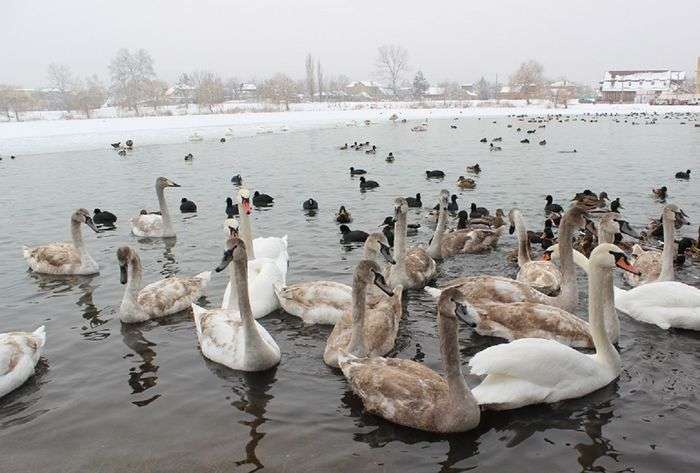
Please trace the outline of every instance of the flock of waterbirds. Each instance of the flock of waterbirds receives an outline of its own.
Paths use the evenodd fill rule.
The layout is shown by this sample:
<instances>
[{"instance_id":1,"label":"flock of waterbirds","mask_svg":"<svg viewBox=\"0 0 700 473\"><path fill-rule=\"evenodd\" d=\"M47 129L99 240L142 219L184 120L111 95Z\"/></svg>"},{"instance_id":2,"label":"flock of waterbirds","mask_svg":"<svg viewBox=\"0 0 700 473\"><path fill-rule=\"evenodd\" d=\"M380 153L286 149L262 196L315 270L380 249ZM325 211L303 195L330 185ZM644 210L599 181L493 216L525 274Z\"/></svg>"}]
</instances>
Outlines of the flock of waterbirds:
<instances>
[{"instance_id":1,"label":"flock of waterbirds","mask_svg":"<svg viewBox=\"0 0 700 473\"><path fill-rule=\"evenodd\" d=\"M343 204L335 215L343 243L363 242L363 257L355 269L351 286L326 280L289 283L286 278L289 261L287 237L253 237L252 208L274 205L274 197L258 192L250 193L239 174L230 179L237 190L235 199L227 198L223 228L226 242L216 272L229 271L221 308L209 309L198 306L212 276L211 270L189 277L172 276L143 286L143 270L138 252L130 246L119 246L116 257L125 291L117 314L123 323L137 323L191 310L201 351L206 358L235 370L262 371L278 365L282 352L268 331L256 320L280 308L310 324L333 324L322 358L328 366L339 368L368 411L398 424L437 433L462 432L478 426L482 409L504 410L580 397L605 386L619 376L623 363L616 348L620 330L619 312L662 329L678 328L700 331L700 290L675 280L675 265L700 261L700 237L675 239L678 226L688 224L688 214L668 200L668 187L653 189L650 196L665 203L661 216L641 232L632 228L622 215L624 207L619 197L611 201L606 192L595 193L587 189L574 195L566 209L547 195L543 208L545 219L542 231L528 231L519 209L491 211L474 203L460 211L457 196L444 189L425 207L422 195L396 198L378 233L349 229L353 216ZM24 257L33 272L57 275L88 275L100 272L83 239L82 226L116 229L117 216L108 211L76 209L69 218L72 241L23 248ZM422 289L436 298L437 325L444 371L442 375L415 361L386 357L394 347L403 312L402 298ZM516 278L467 274L432 288L439 263L455 255L492 252L505 231L518 235L518 249L508 256L519 268ZM32 376L46 340L44 326L32 332L0 333L0 397L11 392ZM161 176L155 182L159 211L142 210L130 220L131 233L137 237L170 238L177 236L164 191L180 185ZM509 341L478 352L468 363L472 374L483 376L482 383L470 390L462 374L457 329L461 321L480 335L498 337ZM432 238L424 245L408 246L407 236L421 225L407 222L409 208L426 208L426 219L434 226ZM588 320L575 316L578 304L576 265L588 275ZM472 189L482 168L478 163L464 169L475 178L458 177L456 187ZM360 191L368 191L380 184L366 178L367 171L350 166L350 177L360 176ZM514 117L529 124L584 119L559 115L543 117ZM375 155L379 147L366 141L339 147ZM623 270L628 289L615 287L612 275L616 268ZM196 203L182 197L180 212L197 212ZM301 204L305 212L317 212L319 203L311 197ZM132 140L111 144L120 154L134 148ZM443 170L426 170L427 179L445 179ZM541 260L533 257L532 244L539 244L545 252ZM676 179L689 180L689 170L676 173ZM427 121L412 130L426 132ZM576 348L595 349L589 356ZM397 158L390 152L385 159L391 163Z\"/></svg>"}]
</instances>

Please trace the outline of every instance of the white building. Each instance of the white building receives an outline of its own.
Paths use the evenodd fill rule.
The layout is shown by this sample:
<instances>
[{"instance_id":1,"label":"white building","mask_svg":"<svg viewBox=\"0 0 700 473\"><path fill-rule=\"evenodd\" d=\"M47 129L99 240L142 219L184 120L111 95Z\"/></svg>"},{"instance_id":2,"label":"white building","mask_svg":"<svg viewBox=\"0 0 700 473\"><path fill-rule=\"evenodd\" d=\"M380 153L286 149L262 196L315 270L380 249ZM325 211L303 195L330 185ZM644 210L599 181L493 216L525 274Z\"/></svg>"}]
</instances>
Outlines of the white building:
<instances>
[{"instance_id":1,"label":"white building","mask_svg":"<svg viewBox=\"0 0 700 473\"><path fill-rule=\"evenodd\" d=\"M648 103L657 97L663 92L673 92L681 86L686 77L685 71L676 71L668 69L663 70L612 70L605 73L604 80L600 82L601 101L612 103Z\"/></svg>"}]
</instances>

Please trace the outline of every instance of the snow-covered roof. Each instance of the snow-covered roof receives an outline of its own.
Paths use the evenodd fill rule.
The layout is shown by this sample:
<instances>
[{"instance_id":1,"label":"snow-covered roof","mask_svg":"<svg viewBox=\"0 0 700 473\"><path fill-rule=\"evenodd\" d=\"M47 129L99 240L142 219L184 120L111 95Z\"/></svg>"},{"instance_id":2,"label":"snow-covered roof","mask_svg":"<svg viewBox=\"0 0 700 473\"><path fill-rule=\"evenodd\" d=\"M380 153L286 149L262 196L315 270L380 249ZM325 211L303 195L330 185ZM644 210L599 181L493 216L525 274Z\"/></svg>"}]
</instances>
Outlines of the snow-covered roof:
<instances>
[{"instance_id":1,"label":"snow-covered roof","mask_svg":"<svg viewBox=\"0 0 700 473\"><path fill-rule=\"evenodd\" d=\"M374 81L354 81L350 83L345 87L351 88L358 87L356 86L373 87L380 88L383 86L379 83Z\"/></svg>"},{"instance_id":2,"label":"snow-covered roof","mask_svg":"<svg viewBox=\"0 0 700 473\"><path fill-rule=\"evenodd\" d=\"M673 83L685 80L686 75L684 71L675 71L666 69L664 70L612 70L605 73L604 79L601 83L601 89L604 92L621 91L656 91L671 90Z\"/></svg>"},{"instance_id":3,"label":"snow-covered roof","mask_svg":"<svg viewBox=\"0 0 700 473\"><path fill-rule=\"evenodd\" d=\"M424 95L431 96L444 95L445 91L444 87L433 86L429 86L424 93Z\"/></svg>"},{"instance_id":4,"label":"snow-covered roof","mask_svg":"<svg viewBox=\"0 0 700 473\"><path fill-rule=\"evenodd\" d=\"M550 86L552 88L560 88L571 87L575 87L575 84L567 80L562 80L551 83Z\"/></svg>"},{"instance_id":5,"label":"snow-covered roof","mask_svg":"<svg viewBox=\"0 0 700 473\"><path fill-rule=\"evenodd\" d=\"M246 92L253 92L257 91L257 87L255 84L249 83L244 83L242 84L241 85L241 91Z\"/></svg>"}]
</instances>

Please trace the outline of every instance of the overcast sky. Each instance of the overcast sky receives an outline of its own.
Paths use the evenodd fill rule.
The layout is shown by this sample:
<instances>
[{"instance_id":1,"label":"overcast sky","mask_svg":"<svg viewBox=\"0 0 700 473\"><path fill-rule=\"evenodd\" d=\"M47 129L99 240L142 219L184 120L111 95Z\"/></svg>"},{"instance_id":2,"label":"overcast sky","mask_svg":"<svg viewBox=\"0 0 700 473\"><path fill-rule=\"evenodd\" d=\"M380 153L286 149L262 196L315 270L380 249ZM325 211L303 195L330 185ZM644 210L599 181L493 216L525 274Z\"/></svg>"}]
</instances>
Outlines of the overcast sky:
<instances>
[{"instance_id":1,"label":"overcast sky","mask_svg":"<svg viewBox=\"0 0 700 473\"><path fill-rule=\"evenodd\" d=\"M321 59L326 76L342 74L357 80L375 78L374 61L379 44L402 44L410 53L411 76L420 68L431 83L449 79L464 82L476 81L482 75L504 81L523 60L536 59L544 65L546 75L590 83L601 79L605 69L640 68L676 68L694 73L700 49L700 0L586 0L428 0L422 1L358 0L0 0L3 19L0 29L0 82L40 87L46 83L46 66L52 62L67 64L79 75L97 74L106 81L108 61L120 47L147 49L154 58L157 75L172 82L180 72L201 69L212 70L225 78L235 76L242 80L264 78L280 70L295 78L304 78L304 58L308 52Z\"/></svg>"}]
</instances>

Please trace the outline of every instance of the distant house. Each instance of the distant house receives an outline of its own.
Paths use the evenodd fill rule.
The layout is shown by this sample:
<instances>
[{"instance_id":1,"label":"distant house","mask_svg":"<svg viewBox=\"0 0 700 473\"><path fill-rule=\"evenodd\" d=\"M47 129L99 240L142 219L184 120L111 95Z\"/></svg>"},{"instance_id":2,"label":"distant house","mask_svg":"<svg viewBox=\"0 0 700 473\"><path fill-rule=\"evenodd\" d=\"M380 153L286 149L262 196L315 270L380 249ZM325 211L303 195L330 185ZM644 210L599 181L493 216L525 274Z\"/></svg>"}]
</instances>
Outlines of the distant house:
<instances>
[{"instance_id":1,"label":"distant house","mask_svg":"<svg viewBox=\"0 0 700 473\"><path fill-rule=\"evenodd\" d=\"M171 87L166 90L165 94L167 98L171 103L178 104L188 104L193 102L195 93L195 87L187 84L178 84Z\"/></svg>"},{"instance_id":2,"label":"distant house","mask_svg":"<svg viewBox=\"0 0 700 473\"><path fill-rule=\"evenodd\" d=\"M478 93L475 84L471 83L467 83L469 84L461 84L460 87L462 96L466 99L477 99L479 94Z\"/></svg>"},{"instance_id":3,"label":"distant house","mask_svg":"<svg viewBox=\"0 0 700 473\"><path fill-rule=\"evenodd\" d=\"M444 100L446 91L444 87L434 86L429 86L423 94L423 98L430 100Z\"/></svg>"},{"instance_id":4,"label":"distant house","mask_svg":"<svg viewBox=\"0 0 700 473\"><path fill-rule=\"evenodd\" d=\"M522 90L522 86L512 85L505 85L500 88L495 97L500 100L517 100L523 98Z\"/></svg>"},{"instance_id":5,"label":"distant house","mask_svg":"<svg viewBox=\"0 0 700 473\"><path fill-rule=\"evenodd\" d=\"M605 73L604 79L600 83L601 102L616 103L650 103L664 92L673 92L680 88L687 77L684 71L676 71L668 69L660 69L650 70L612 70Z\"/></svg>"},{"instance_id":6,"label":"distant house","mask_svg":"<svg viewBox=\"0 0 700 473\"><path fill-rule=\"evenodd\" d=\"M355 81L348 84L345 88L348 95L356 99L365 100L377 100L386 97L386 91L382 85L377 82L371 81Z\"/></svg>"},{"instance_id":7,"label":"distant house","mask_svg":"<svg viewBox=\"0 0 700 473\"><path fill-rule=\"evenodd\" d=\"M251 83L242 83L240 87L240 94L239 92L240 99L247 100L257 100L259 96L258 88L255 84Z\"/></svg>"}]
</instances>

